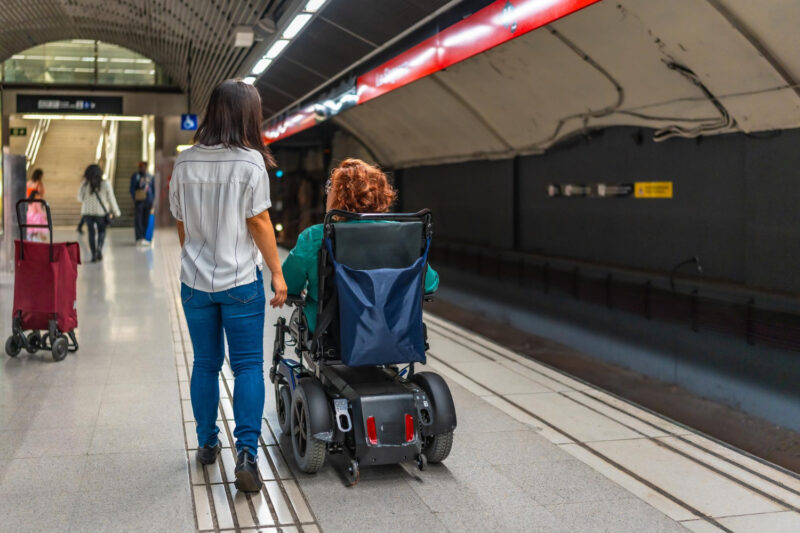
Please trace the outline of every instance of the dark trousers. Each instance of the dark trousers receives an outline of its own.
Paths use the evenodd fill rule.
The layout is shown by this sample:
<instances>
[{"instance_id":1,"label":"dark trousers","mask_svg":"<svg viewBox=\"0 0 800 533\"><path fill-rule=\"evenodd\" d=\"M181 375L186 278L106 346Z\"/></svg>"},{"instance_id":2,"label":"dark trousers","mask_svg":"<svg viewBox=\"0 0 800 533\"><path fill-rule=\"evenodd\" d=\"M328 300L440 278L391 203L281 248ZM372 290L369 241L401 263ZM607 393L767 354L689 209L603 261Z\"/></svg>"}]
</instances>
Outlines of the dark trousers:
<instances>
[{"instance_id":1,"label":"dark trousers","mask_svg":"<svg viewBox=\"0 0 800 533\"><path fill-rule=\"evenodd\" d=\"M85 220L87 224L90 250L93 258L97 257L98 253L101 252L104 242L106 230L105 217L101 216L84 216Z\"/></svg>"},{"instance_id":2,"label":"dark trousers","mask_svg":"<svg viewBox=\"0 0 800 533\"><path fill-rule=\"evenodd\" d=\"M150 212L152 206L150 202L144 200L142 201L135 201L135 218L134 223L135 233L135 237L137 241L145 238Z\"/></svg>"}]
</instances>

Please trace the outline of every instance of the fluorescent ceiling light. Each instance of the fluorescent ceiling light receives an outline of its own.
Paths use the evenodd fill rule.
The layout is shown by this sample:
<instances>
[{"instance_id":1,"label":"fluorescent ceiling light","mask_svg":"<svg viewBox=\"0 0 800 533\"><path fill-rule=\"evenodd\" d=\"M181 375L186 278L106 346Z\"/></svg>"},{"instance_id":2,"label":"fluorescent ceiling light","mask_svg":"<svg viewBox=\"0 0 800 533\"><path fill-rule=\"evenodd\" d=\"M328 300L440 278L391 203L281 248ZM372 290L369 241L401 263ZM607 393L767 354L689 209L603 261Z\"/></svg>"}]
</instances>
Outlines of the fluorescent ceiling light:
<instances>
[{"instance_id":1,"label":"fluorescent ceiling light","mask_svg":"<svg viewBox=\"0 0 800 533\"><path fill-rule=\"evenodd\" d=\"M95 120L105 120L103 119L118 121L142 122L142 117L138 116L125 116L103 115L69 115L47 114L24 114L21 119L28 120L84 120L88 121Z\"/></svg>"},{"instance_id":2,"label":"fluorescent ceiling light","mask_svg":"<svg viewBox=\"0 0 800 533\"><path fill-rule=\"evenodd\" d=\"M312 16L310 13L301 13L296 16L286 28L283 33L283 38L287 39L291 39L295 37L309 21Z\"/></svg>"},{"instance_id":3,"label":"fluorescent ceiling light","mask_svg":"<svg viewBox=\"0 0 800 533\"><path fill-rule=\"evenodd\" d=\"M289 43L289 41L284 39L280 39L273 44L264 57L268 59L273 59L278 56Z\"/></svg>"},{"instance_id":4,"label":"fluorescent ceiling light","mask_svg":"<svg viewBox=\"0 0 800 533\"><path fill-rule=\"evenodd\" d=\"M194 145L190 144L183 144L181 145L177 145L176 148L176 152L181 152L192 147Z\"/></svg>"},{"instance_id":5,"label":"fluorescent ceiling light","mask_svg":"<svg viewBox=\"0 0 800 533\"><path fill-rule=\"evenodd\" d=\"M261 58L256 64L253 68L251 73L254 75L259 75L265 71L272 61L271 59Z\"/></svg>"},{"instance_id":6,"label":"fluorescent ceiling light","mask_svg":"<svg viewBox=\"0 0 800 533\"><path fill-rule=\"evenodd\" d=\"M248 76L243 79L244 83L246 83L252 85L255 83L256 79L256 77L252 76Z\"/></svg>"},{"instance_id":7,"label":"fluorescent ceiling light","mask_svg":"<svg viewBox=\"0 0 800 533\"><path fill-rule=\"evenodd\" d=\"M325 0L310 0L306 5L304 9L304 11L311 12L315 12L327 1Z\"/></svg>"}]
</instances>

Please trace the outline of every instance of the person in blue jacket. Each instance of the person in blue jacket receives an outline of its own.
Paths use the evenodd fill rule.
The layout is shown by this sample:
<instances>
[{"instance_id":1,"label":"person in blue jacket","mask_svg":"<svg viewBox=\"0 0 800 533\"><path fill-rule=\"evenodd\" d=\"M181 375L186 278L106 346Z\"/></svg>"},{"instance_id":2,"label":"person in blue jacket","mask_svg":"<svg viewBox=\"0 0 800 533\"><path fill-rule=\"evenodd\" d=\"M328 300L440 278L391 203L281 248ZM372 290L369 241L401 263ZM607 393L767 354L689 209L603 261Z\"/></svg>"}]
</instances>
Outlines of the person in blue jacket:
<instances>
[{"instance_id":1,"label":"person in blue jacket","mask_svg":"<svg viewBox=\"0 0 800 533\"><path fill-rule=\"evenodd\" d=\"M136 243L140 245L145 243L145 237L150 213L154 202L155 194L155 180L153 176L147 173L148 162L143 161L138 163L138 170L131 176L130 185L130 193L134 201L135 216L134 223L135 235Z\"/></svg>"}]
</instances>

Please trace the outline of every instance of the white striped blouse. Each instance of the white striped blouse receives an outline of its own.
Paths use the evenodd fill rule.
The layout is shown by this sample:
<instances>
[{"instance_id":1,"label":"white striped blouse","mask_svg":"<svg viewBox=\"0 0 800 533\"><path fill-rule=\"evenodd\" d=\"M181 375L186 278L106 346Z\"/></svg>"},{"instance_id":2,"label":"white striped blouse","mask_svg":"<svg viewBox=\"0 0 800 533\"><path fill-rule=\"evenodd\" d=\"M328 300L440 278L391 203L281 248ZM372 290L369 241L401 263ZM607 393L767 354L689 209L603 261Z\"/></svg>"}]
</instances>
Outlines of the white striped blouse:
<instances>
[{"instance_id":1,"label":"white striped blouse","mask_svg":"<svg viewBox=\"0 0 800 533\"><path fill-rule=\"evenodd\" d=\"M247 228L246 219L259 214L271 207L268 176L262 155L255 150L196 145L179 154L174 167L169 192L170 206L173 216L184 223L185 235L181 265L181 281L190 287L206 292L219 292L255 281L262 264L262 257Z\"/></svg>"}]
</instances>

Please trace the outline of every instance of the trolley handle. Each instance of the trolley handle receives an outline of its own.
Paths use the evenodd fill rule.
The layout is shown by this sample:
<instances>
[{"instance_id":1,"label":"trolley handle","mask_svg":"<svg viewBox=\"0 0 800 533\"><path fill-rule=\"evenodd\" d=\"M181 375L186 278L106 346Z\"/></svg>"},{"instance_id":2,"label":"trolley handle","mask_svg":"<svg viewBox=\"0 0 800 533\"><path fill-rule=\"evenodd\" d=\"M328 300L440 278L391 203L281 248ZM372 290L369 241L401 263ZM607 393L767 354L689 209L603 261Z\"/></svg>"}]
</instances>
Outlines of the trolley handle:
<instances>
[{"instance_id":1,"label":"trolley handle","mask_svg":"<svg viewBox=\"0 0 800 533\"><path fill-rule=\"evenodd\" d=\"M49 205L46 201L39 199L31 199L25 198L17 201L16 206L16 212L17 220L20 231L20 259L24 259L24 242L27 228L48 228L50 244L49 249L50 263L54 261L53 242L53 228L51 212ZM27 224L27 217L23 223L23 211L20 209L23 204L31 204L34 203L39 203L43 205L45 209L47 218L47 224Z\"/></svg>"}]
</instances>

